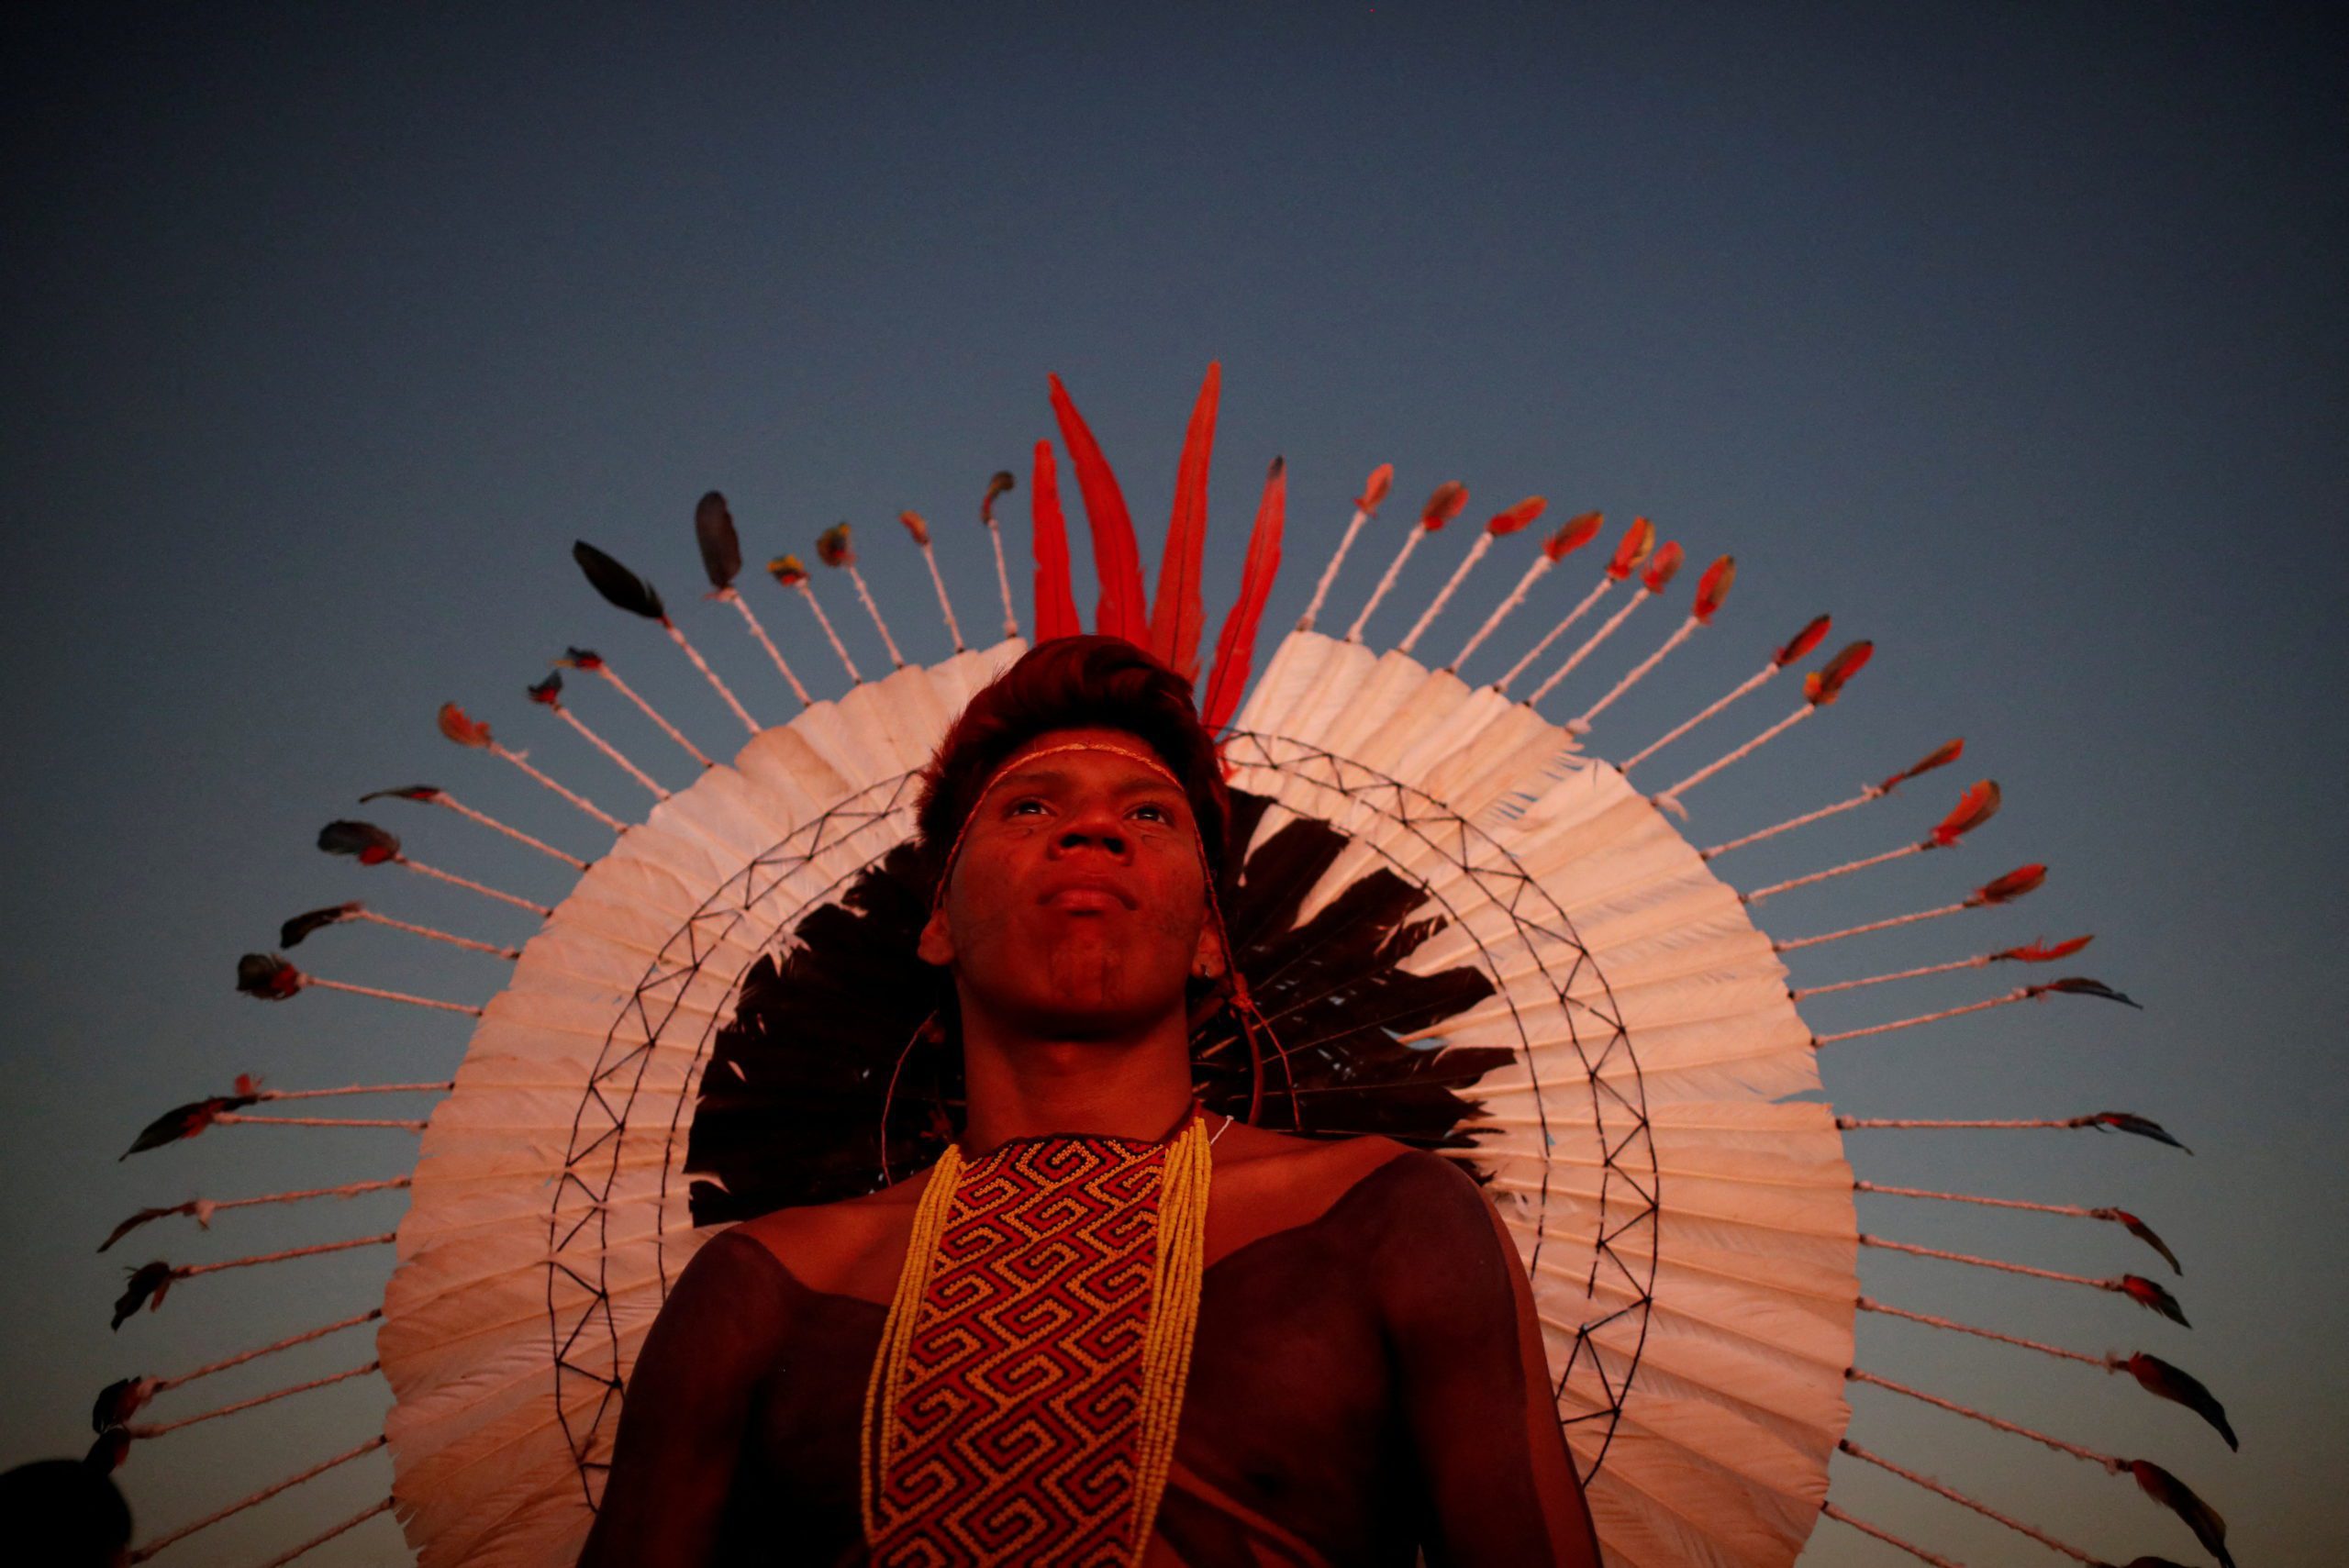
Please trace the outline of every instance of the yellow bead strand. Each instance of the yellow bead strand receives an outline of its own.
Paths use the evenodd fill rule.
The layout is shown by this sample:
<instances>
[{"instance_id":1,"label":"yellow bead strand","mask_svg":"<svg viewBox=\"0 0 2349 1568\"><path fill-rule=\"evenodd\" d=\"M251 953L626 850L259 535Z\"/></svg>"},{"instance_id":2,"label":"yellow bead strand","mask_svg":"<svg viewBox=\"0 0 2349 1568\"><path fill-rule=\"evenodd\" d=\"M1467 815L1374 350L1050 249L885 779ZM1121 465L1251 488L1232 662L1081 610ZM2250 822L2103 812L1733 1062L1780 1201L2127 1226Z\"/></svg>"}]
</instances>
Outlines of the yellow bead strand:
<instances>
[{"instance_id":1,"label":"yellow bead strand","mask_svg":"<svg viewBox=\"0 0 2349 1568\"><path fill-rule=\"evenodd\" d=\"M875 1495L877 1481L896 1443L897 1422L896 1405L922 1299L925 1296L963 1164L959 1148L950 1142L932 1168L930 1182L917 1206L897 1286L885 1318L883 1341L869 1376L861 1425L860 1501L866 1540L876 1541L880 1534Z\"/></svg>"},{"instance_id":2,"label":"yellow bead strand","mask_svg":"<svg viewBox=\"0 0 2349 1568\"><path fill-rule=\"evenodd\" d=\"M1151 1317L1142 1355L1141 1419L1136 1450L1136 1491L1132 1562L1139 1566L1147 1553L1156 1515L1171 1469L1193 1346L1204 1272L1204 1235L1212 1167L1209 1141L1202 1118L1195 1117L1171 1145L1162 1170Z\"/></svg>"}]
</instances>

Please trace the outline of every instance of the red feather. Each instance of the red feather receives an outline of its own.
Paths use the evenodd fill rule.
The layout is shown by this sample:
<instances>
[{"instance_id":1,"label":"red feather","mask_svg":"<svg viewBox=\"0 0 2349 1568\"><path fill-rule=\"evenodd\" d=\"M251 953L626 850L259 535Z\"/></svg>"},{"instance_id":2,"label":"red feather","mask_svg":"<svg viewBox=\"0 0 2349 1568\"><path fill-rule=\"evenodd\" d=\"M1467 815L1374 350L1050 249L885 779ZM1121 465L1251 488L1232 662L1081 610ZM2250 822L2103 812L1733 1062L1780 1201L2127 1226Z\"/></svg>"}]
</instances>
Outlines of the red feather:
<instances>
[{"instance_id":1,"label":"red feather","mask_svg":"<svg viewBox=\"0 0 2349 1568\"><path fill-rule=\"evenodd\" d=\"M1656 551L1649 562L1642 575L1642 586L1651 595L1661 594L1675 577L1684 563L1685 552L1677 541L1670 541Z\"/></svg>"},{"instance_id":2,"label":"red feather","mask_svg":"<svg viewBox=\"0 0 2349 1568\"><path fill-rule=\"evenodd\" d=\"M1607 569L1608 575L1618 581L1627 578L1640 567L1654 546L1656 530L1647 518L1636 518L1620 544Z\"/></svg>"},{"instance_id":3,"label":"red feather","mask_svg":"<svg viewBox=\"0 0 2349 1568\"><path fill-rule=\"evenodd\" d=\"M1543 513L1547 506L1546 498L1537 495L1527 497L1492 517L1486 525L1487 532L1494 536L1503 536L1519 531L1529 526Z\"/></svg>"},{"instance_id":4,"label":"red feather","mask_svg":"<svg viewBox=\"0 0 2349 1568\"><path fill-rule=\"evenodd\" d=\"M1587 544L1597 536L1603 523L1603 515L1598 512L1588 512L1571 519L1545 541L1542 547L1546 555L1553 562Z\"/></svg>"},{"instance_id":5,"label":"red feather","mask_svg":"<svg viewBox=\"0 0 2349 1568\"><path fill-rule=\"evenodd\" d=\"M1879 794L1888 793L1902 783L1954 762L1962 755L1965 742L1961 737L1946 742L1909 767L1886 779L1876 786Z\"/></svg>"},{"instance_id":6,"label":"red feather","mask_svg":"<svg viewBox=\"0 0 2349 1568\"><path fill-rule=\"evenodd\" d=\"M1813 618L1774 655L1774 664L1782 668L1798 662L1806 656L1821 642L1831 628L1831 616L1822 615Z\"/></svg>"},{"instance_id":7,"label":"red feather","mask_svg":"<svg viewBox=\"0 0 2349 1568\"><path fill-rule=\"evenodd\" d=\"M1452 481L1439 485L1423 506L1420 520L1421 526L1430 532L1439 531L1460 514L1467 503L1469 493L1463 482Z\"/></svg>"},{"instance_id":8,"label":"red feather","mask_svg":"<svg viewBox=\"0 0 2349 1568\"><path fill-rule=\"evenodd\" d=\"M1995 781L1982 780L1969 787L1957 804L1932 830L1930 842L1938 847L1954 846L1960 838L1988 820L1998 813L2001 804L2001 794Z\"/></svg>"},{"instance_id":9,"label":"red feather","mask_svg":"<svg viewBox=\"0 0 2349 1568\"><path fill-rule=\"evenodd\" d=\"M1094 560L1100 588L1096 615L1095 632L1146 645L1149 635L1140 560L1130 517L1114 474L1095 439L1056 374L1050 378L1051 399L1063 437L1068 446L1091 530Z\"/></svg>"},{"instance_id":10,"label":"red feather","mask_svg":"<svg viewBox=\"0 0 2349 1568\"><path fill-rule=\"evenodd\" d=\"M1150 628L1149 651L1186 680L1196 682L1198 672L1197 648L1204 620L1200 577L1208 516L1208 487L1220 385L1220 363L1210 362L1188 423Z\"/></svg>"},{"instance_id":11,"label":"red feather","mask_svg":"<svg viewBox=\"0 0 2349 1568\"><path fill-rule=\"evenodd\" d=\"M1208 679L1201 717L1210 733L1221 729L1236 712L1252 672L1253 650L1260 622L1279 562L1286 503L1286 460L1277 458L1273 462L1252 528L1237 599L1226 617L1219 635L1214 666Z\"/></svg>"},{"instance_id":12,"label":"red feather","mask_svg":"<svg viewBox=\"0 0 2349 1568\"><path fill-rule=\"evenodd\" d=\"M1366 481L1364 492L1355 501L1357 508L1366 513L1375 513L1390 491L1393 478L1393 464L1382 463L1371 473Z\"/></svg>"},{"instance_id":13,"label":"red feather","mask_svg":"<svg viewBox=\"0 0 2349 1568\"><path fill-rule=\"evenodd\" d=\"M2182 1327L2191 1328L2176 1298L2158 1283L2133 1273L2125 1273L2120 1282L2121 1292L2142 1307L2167 1318Z\"/></svg>"},{"instance_id":14,"label":"red feather","mask_svg":"<svg viewBox=\"0 0 2349 1568\"><path fill-rule=\"evenodd\" d=\"M2047 869L2043 863L2028 863L1978 887L1965 901L1968 906L1999 905L2035 891L2045 880Z\"/></svg>"},{"instance_id":15,"label":"red feather","mask_svg":"<svg viewBox=\"0 0 2349 1568\"><path fill-rule=\"evenodd\" d=\"M1846 646L1823 665L1806 677L1805 696L1813 706L1828 706L1837 699L1843 686L1872 657L1873 641L1860 640Z\"/></svg>"},{"instance_id":16,"label":"red feather","mask_svg":"<svg viewBox=\"0 0 2349 1568\"><path fill-rule=\"evenodd\" d=\"M1038 624L1037 642L1081 634L1082 628L1073 598L1070 562L1064 520L1060 502L1053 453L1049 441L1038 441L1035 450L1033 480L1030 491L1033 551L1035 562L1034 600Z\"/></svg>"},{"instance_id":17,"label":"red feather","mask_svg":"<svg viewBox=\"0 0 2349 1568\"><path fill-rule=\"evenodd\" d=\"M442 704L438 715L439 727L445 738L461 745L476 748L485 748L492 744L492 735L488 725L473 719L456 704L451 702Z\"/></svg>"},{"instance_id":18,"label":"red feather","mask_svg":"<svg viewBox=\"0 0 2349 1568\"><path fill-rule=\"evenodd\" d=\"M1709 624L1724 601L1735 581L1736 564L1733 557L1726 555L1716 560L1700 578L1691 614L1701 624Z\"/></svg>"},{"instance_id":19,"label":"red feather","mask_svg":"<svg viewBox=\"0 0 2349 1568\"><path fill-rule=\"evenodd\" d=\"M2082 950L2093 940L2092 935L2086 935L2049 945L2041 940L2000 951L1990 955L1993 961L2015 961L2030 962L2046 962L2068 956Z\"/></svg>"}]
</instances>

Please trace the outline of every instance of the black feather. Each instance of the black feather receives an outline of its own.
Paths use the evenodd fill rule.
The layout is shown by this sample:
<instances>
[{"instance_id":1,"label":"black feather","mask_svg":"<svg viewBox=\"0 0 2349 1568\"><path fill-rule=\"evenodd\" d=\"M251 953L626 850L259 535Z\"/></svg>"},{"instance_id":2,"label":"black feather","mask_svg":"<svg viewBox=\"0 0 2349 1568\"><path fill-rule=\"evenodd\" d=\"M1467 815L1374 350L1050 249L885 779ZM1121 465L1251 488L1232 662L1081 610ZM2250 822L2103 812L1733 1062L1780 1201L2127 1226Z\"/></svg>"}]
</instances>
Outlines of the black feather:
<instances>
[{"instance_id":1,"label":"black feather","mask_svg":"<svg viewBox=\"0 0 2349 1568\"><path fill-rule=\"evenodd\" d=\"M306 936L325 928L351 918L362 906L354 901L312 910L288 919L281 927L281 946L290 948L298 945Z\"/></svg>"},{"instance_id":2,"label":"black feather","mask_svg":"<svg viewBox=\"0 0 2349 1568\"><path fill-rule=\"evenodd\" d=\"M299 982L293 966L279 955L272 953L248 952L239 959L236 986L240 993L263 1000L278 1001L288 998L299 989Z\"/></svg>"},{"instance_id":3,"label":"black feather","mask_svg":"<svg viewBox=\"0 0 2349 1568\"><path fill-rule=\"evenodd\" d=\"M96 1251L102 1254L131 1231L156 1218L195 1212L195 1202L191 1201L180 1205L159 1207L144 1207L118 1223Z\"/></svg>"},{"instance_id":4,"label":"black feather","mask_svg":"<svg viewBox=\"0 0 2349 1568\"><path fill-rule=\"evenodd\" d=\"M173 1279L172 1266L157 1260L130 1272L124 1292L115 1303L111 1326L116 1330L144 1306L160 1307Z\"/></svg>"},{"instance_id":5,"label":"black feather","mask_svg":"<svg viewBox=\"0 0 2349 1568\"><path fill-rule=\"evenodd\" d=\"M2131 1273L2123 1276L2124 1282L2138 1286L2140 1290L2130 1292L2132 1299L2183 1327L2191 1328L2180 1304L2174 1296L2158 1283Z\"/></svg>"},{"instance_id":6,"label":"black feather","mask_svg":"<svg viewBox=\"0 0 2349 1568\"><path fill-rule=\"evenodd\" d=\"M2190 1150L2154 1120L2133 1113L2110 1111L2098 1114L2090 1119L2090 1124L2101 1130L2120 1131L2147 1138L2190 1153Z\"/></svg>"},{"instance_id":7,"label":"black feather","mask_svg":"<svg viewBox=\"0 0 2349 1568\"><path fill-rule=\"evenodd\" d=\"M178 1106L150 1121L118 1160L128 1159L129 1155L160 1148L202 1131L220 1112L242 1109L258 1102L258 1095L242 1095L216 1096Z\"/></svg>"},{"instance_id":8,"label":"black feather","mask_svg":"<svg viewBox=\"0 0 2349 1568\"><path fill-rule=\"evenodd\" d=\"M2234 1568L2233 1561L2225 1544L2226 1526L2223 1518L2173 1473L2147 1460L2132 1460L2128 1465L2142 1489L2154 1500L2176 1513L2223 1568Z\"/></svg>"},{"instance_id":9,"label":"black feather","mask_svg":"<svg viewBox=\"0 0 2349 1568\"><path fill-rule=\"evenodd\" d=\"M320 850L332 854L361 857L373 862L395 858L400 851L400 840L394 835L375 825L359 820L339 819L325 826L319 832L317 842Z\"/></svg>"},{"instance_id":10,"label":"black feather","mask_svg":"<svg viewBox=\"0 0 2349 1568\"><path fill-rule=\"evenodd\" d=\"M713 490L703 496L696 507L695 523L696 539L707 574L714 589L723 590L731 584L741 569L742 558L732 517L722 494Z\"/></svg>"},{"instance_id":11,"label":"black feather","mask_svg":"<svg viewBox=\"0 0 2349 1568\"><path fill-rule=\"evenodd\" d=\"M610 605L648 619L665 619L665 612L660 595L647 581L636 575L611 557L584 540L574 541L573 555L592 585Z\"/></svg>"},{"instance_id":12,"label":"black feather","mask_svg":"<svg viewBox=\"0 0 2349 1568\"><path fill-rule=\"evenodd\" d=\"M2072 975L2043 984L2033 988L2039 992L2087 995L2115 1002L2142 1011L2142 1006L2127 995L2093 978Z\"/></svg>"},{"instance_id":13,"label":"black feather","mask_svg":"<svg viewBox=\"0 0 2349 1568\"><path fill-rule=\"evenodd\" d=\"M117 1380L103 1388L94 1402L91 1419L92 1429L102 1436L111 1429L122 1425L135 1415L143 1403L139 1388L144 1378L135 1376Z\"/></svg>"},{"instance_id":14,"label":"black feather","mask_svg":"<svg viewBox=\"0 0 2349 1568\"><path fill-rule=\"evenodd\" d=\"M2167 1262L2175 1273L2182 1276L2182 1266L2173 1251L2153 1229L2139 1218L2123 1210L2102 1211L2110 1218L2122 1224L2132 1235L2143 1241Z\"/></svg>"},{"instance_id":15,"label":"black feather","mask_svg":"<svg viewBox=\"0 0 2349 1568\"><path fill-rule=\"evenodd\" d=\"M2239 1451L2239 1442L2221 1403L2198 1378L2162 1359L2142 1351L2129 1357L2123 1365L2147 1392L2184 1406L2200 1416L2220 1433L2231 1450Z\"/></svg>"}]
</instances>

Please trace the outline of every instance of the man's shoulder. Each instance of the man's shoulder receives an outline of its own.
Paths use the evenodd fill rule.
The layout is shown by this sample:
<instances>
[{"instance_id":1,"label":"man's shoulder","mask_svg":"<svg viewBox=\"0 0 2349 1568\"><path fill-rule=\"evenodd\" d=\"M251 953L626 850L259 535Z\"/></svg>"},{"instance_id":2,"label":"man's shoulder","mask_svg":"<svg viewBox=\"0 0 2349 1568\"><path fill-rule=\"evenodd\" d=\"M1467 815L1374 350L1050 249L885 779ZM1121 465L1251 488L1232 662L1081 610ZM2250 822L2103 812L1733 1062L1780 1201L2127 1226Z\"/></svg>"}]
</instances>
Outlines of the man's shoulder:
<instances>
[{"instance_id":1,"label":"man's shoulder","mask_svg":"<svg viewBox=\"0 0 2349 1568\"><path fill-rule=\"evenodd\" d=\"M1218 1174L1261 1176L1297 1185L1343 1195L1375 1175L1379 1193L1404 1204L1453 1203L1478 1193L1475 1183L1455 1161L1381 1135L1326 1138L1235 1124L1216 1151Z\"/></svg>"},{"instance_id":2,"label":"man's shoulder","mask_svg":"<svg viewBox=\"0 0 2349 1568\"><path fill-rule=\"evenodd\" d=\"M1210 1209L1210 1253L1228 1252L1256 1240L1308 1225L1338 1214L1379 1233L1397 1229L1420 1232L1471 1221L1487 1224L1477 1213L1484 1201L1474 1181L1451 1160L1377 1135L1322 1140L1236 1126L1219 1149Z\"/></svg>"},{"instance_id":3,"label":"man's shoulder","mask_svg":"<svg viewBox=\"0 0 2349 1568\"><path fill-rule=\"evenodd\" d=\"M927 1171L874 1192L828 1203L783 1208L737 1224L727 1234L759 1248L805 1288L819 1293L886 1299L910 1225L913 1210L930 1176Z\"/></svg>"}]
</instances>

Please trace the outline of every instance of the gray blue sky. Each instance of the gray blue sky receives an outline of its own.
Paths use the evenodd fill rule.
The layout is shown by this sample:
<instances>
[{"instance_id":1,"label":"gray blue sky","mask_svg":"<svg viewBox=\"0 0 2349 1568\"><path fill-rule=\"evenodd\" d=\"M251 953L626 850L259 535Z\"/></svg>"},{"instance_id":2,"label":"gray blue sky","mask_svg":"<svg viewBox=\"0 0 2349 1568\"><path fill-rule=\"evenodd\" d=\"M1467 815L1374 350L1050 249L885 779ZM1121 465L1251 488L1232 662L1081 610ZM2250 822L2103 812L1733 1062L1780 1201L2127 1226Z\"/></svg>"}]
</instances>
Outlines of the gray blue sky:
<instances>
[{"instance_id":1,"label":"gray blue sky","mask_svg":"<svg viewBox=\"0 0 2349 1568\"><path fill-rule=\"evenodd\" d=\"M1709 841L1835 797L1963 733L1965 774L1732 869L1765 881L1913 837L1967 778L1996 776L2009 806L1966 850L1768 907L1788 934L1936 903L2021 860L2055 868L2032 904L1816 956L1815 981L2093 929L2081 966L2147 1004L2018 1008L1831 1052L1830 1095L1859 1115L2019 1116L2129 1107L2165 1121L2196 1153L2054 1133L1985 1143L1855 1134L1860 1173L1881 1181L2135 1209L2180 1251L2190 1335L2104 1296L1869 1257L1874 1294L2092 1351L2145 1348L2188 1367L2228 1403L2244 1451L2095 1371L1864 1322L1863 1361L2091 1444L2169 1463L2228 1516L2240 1561L2314 1565L2344 1533L2340 989L2348 662L2337 619L2347 439L2342 38L2317 7L1437 6L1251 7L30 8L7 19L0 495L6 1062L15 1094L0 1151L0 1464L81 1448L89 1396L126 1372L168 1373L371 1300L384 1251L184 1282L160 1313L107 1334L121 1254L187 1262L389 1228L388 1200L161 1226L102 1259L90 1249L132 1208L398 1171L406 1134L230 1131L117 1165L146 1118L252 1070L286 1087L446 1073L462 1023L314 995L269 1011L231 994L232 962L294 911L349 897L513 939L525 930L430 889L384 886L309 845L364 790L428 781L560 834L572 826L432 731L432 708L453 696L618 806L631 787L520 700L565 642L590 642L712 742L731 722L657 637L595 602L565 555L585 535L650 574L765 713L787 701L697 589L691 503L722 487L757 559L849 517L910 653L945 651L895 512L925 511L972 618L992 576L971 514L985 477L1051 431L1044 373L1065 377L1119 468L1153 553L1189 398L1208 359L1226 367L1210 603L1228 597L1262 464L1290 461L1290 564L1266 624L1294 618L1368 468L1394 462L1403 502L1461 477L1475 498L1650 515L1700 562L1733 550L1742 573L1723 621L1620 710L1600 751L1655 733L1822 608L1880 651L1838 710L1691 800ZM1862 1390L1855 1435L2105 1554L2200 1560L2182 1529L2094 1468ZM124 1477L146 1536L365 1434L386 1398L370 1379L138 1452ZM2111 1228L1862 1203L1866 1229L2096 1275L2160 1264ZM253 1561L381 1495L386 1471L358 1464L162 1561ZM1969 1562L2023 1562L2037 1551L1890 1479L1838 1467L1840 1500ZM495 965L353 939L332 954L352 979L485 995ZM419 853L551 897L554 868L382 806ZM2003 973L1818 1004L1822 1031L1988 994ZM1372 631L1397 637L1462 547L1447 535ZM1809 1561L1886 1563L1887 1551L1826 1523ZM393 1561L397 1533L378 1519L317 1561ZM767 617L803 669L828 656L781 601ZM1355 561L1338 599L1359 604L1392 539ZM365 1356L349 1337L299 1364L315 1376ZM609 713L613 733L650 761L662 743Z\"/></svg>"}]
</instances>

